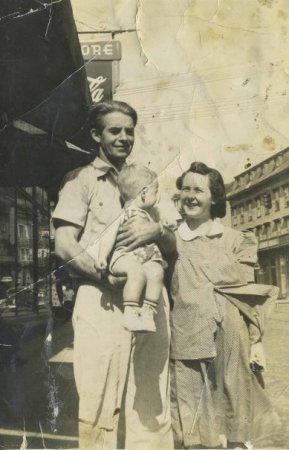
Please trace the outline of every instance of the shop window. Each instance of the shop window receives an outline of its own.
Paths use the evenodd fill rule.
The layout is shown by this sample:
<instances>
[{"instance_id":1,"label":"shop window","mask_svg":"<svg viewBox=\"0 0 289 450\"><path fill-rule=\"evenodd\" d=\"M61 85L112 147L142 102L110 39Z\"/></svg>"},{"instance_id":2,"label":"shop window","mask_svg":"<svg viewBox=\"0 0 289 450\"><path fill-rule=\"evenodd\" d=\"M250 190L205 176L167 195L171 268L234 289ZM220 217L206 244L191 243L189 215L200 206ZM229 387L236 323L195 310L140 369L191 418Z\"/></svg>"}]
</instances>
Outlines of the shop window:
<instances>
[{"instance_id":1,"label":"shop window","mask_svg":"<svg viewBox=\"0 0 289 450\"><path fill-rule=\"evenodd\" d=\"M0 314L6 310L13 312L15 308L15 303L13 295L15 292L16 257L15 228L15 192L14 188L6 188L0 187L0 203L1 225L0 250Z\"/></svg>"},{"instance_id":2,"label":"shop window","mask_svg":"<svg viewBox=\"0 0 289 450\"><path fill-rule=\"evenodd\" d=\"M33 210L32 201L27 198L22 192L18 191L17 194L17 209L18 235L18 255L19 257L17 263L17 281L16 304L18 310L23 308L32 307L33 305L33 289L27 288L27 284L29 281L34 279L33 252L33 239L29 239L33 225Z\"/></svg>"},{"instance_id":3,"label":"shop window","mask_svg":"<svg viewBox=\"0 0 289 450\"><path fill-rule=\"evenodd\" d=\"M38 306L48 306L50 302L50 276L49 278L50 270L50 226L49 217L43 211L38 211L37 215L38 227L38 275L39 279L38 284Z\"/></svg>"},{"instance_id":4,"label":"shop window","mask_svg":"<svg viewBox=\"0 0 289 450\"><path fill-rule=\"evenodd\" d=\"M16 313L19 309L28 307L37 308L38 304L46 305L50 304L50 283L49 279L50 269L50 262L49 203L46 191L39 188L0 188L0 316L4 308Z\"/></svg>"}]
</instances>

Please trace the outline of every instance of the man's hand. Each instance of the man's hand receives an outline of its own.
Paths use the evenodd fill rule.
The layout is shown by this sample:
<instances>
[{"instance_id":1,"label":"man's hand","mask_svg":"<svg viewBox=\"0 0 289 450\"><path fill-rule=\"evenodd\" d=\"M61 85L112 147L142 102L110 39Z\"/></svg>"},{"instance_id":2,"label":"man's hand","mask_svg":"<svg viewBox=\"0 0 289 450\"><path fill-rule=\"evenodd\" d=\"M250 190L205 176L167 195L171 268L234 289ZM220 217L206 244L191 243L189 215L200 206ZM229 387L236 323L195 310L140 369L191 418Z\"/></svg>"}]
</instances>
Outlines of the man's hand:
<instances>
[{"instance_id":1,"label":"man's hand","mask_svg":"<svg viewBox=\"0 0 289 450\"><path fill-rule=\"evenodd\" d=\"M101 274L100 276L101 282L107 285L112 288L117 289L121 289L124 285L126 281L126 277L120 276L115 276L110 273L108 267L106 259L102 261L98 260L99 261L95 262L95 266L96 272L100 272Z\"/></svg>"},{"instance_id":2,"label":"man's hand","mask_svg":"<svg viewBox=\"0 0 289 450\"><path fill-rule=\"evenodd\" d=\"M153 222L148 222L147 220L140 217L134 217L127 220L126 223L120 226L119 229L116 240L116 248L121 246L125 246L127 251L131 251L143 245L157 241L160 236L160 224Z\"/></svg>"}]
</instances>

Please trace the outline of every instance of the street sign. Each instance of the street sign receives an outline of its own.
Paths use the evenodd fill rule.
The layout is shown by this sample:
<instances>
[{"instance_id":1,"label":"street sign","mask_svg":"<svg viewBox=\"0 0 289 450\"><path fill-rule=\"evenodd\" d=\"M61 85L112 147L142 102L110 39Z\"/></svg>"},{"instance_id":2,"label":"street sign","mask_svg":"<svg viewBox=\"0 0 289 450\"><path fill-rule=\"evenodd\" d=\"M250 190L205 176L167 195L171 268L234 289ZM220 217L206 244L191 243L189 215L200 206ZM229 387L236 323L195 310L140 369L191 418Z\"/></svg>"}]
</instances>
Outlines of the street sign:
<instances>
[{"instance_id":1,"label":"street sign","mask_svg":"<svg viewBox=\"0 0 289 450\"><path fill-rule=\"evenodd\" d=\"M84 41L81 42L81 49L84 60L108 60L106 61L121 60L121 45L119 41L113 41L102 41L98 42Z\"/></svg>"}]
</instances>

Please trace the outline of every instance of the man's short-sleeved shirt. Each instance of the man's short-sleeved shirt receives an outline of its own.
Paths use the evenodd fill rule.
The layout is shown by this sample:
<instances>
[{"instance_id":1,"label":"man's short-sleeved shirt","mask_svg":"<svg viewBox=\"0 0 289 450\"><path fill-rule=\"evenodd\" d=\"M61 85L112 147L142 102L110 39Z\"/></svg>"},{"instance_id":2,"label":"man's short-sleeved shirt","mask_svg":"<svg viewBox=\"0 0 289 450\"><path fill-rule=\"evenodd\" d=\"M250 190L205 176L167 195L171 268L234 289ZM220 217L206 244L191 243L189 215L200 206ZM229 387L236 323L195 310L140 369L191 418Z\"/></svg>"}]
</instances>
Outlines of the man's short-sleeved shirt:
<instances>
[{"instance_id":1,"label":"man's short-sleeved shirt","mask_svg":"<svg viewBox=\"0 0 289 450\"><path fill-rule=\"evenodd\" d=\"M59 200L53 214L53 221L60 220L79 226L82 230L79 243L84 248L95 241L104 230L121 212L120 194L116 182L116 178L117 174L115 168L110 165L98 157L92 163L86 166L78 168L68 173L64 179L59 194Z\"/></svg>"}]
</instances>

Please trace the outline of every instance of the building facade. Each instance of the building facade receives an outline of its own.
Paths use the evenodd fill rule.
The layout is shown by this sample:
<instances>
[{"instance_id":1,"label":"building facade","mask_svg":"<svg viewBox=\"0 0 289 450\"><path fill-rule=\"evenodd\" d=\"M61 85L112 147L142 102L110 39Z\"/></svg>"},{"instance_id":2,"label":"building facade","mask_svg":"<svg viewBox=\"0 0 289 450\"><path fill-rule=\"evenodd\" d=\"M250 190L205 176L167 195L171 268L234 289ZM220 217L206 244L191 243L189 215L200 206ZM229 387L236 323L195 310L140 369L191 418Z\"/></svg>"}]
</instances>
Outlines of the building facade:
<instances>
[{"instance_id":1,"label":"building facade","mask_svg":"<svg viewBox=\"0 0 289 450\"><path fill-rule=\"evenodd\" d=\"M278 286L280 290L280 298L285 299L289 294L289 148L286 148L254 166L250 167L235 177L234 181L230 186L228 194L231 210L231 219L232 227L242 230L250 230L254 232L258 240L258 250L259 266L256 271L257 282L272 284Z\"/></svg>"},{"instance_id":2,"label":"building facade","mask_svg":"<svg viewBox=\"0 0 289 450\"><path fill-rule=\"evenodd\" d=\"M16 314L22 309L32 308L36 313L40 305L49 307L50 302L50 211L48 195L46 190L38 187L29 188L11 187L0 187L0 283L1 289L0 308L1 312L8 309Z\"/></svg>"}]
</instances>

